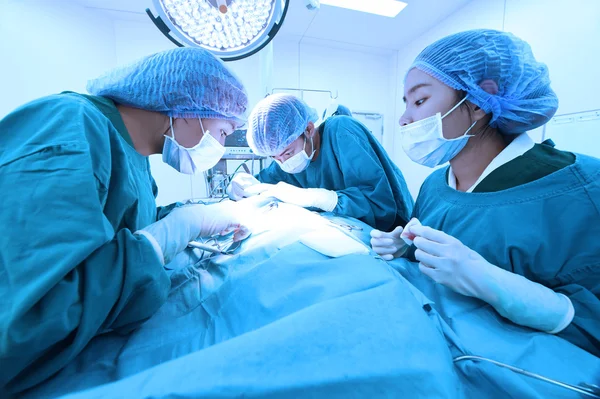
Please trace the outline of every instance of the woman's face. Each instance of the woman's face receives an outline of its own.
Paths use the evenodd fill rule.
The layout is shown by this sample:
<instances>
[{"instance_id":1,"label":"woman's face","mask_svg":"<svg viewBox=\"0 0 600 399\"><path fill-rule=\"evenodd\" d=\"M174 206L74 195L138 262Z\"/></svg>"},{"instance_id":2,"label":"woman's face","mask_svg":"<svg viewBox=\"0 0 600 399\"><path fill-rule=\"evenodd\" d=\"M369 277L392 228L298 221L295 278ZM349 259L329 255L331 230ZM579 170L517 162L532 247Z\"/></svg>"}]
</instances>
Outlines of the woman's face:
<instances>
[{"instance_id":1,"label":"woman's face","mask_svg":"<svg viewBox=\"0 0 600 399\"><path fill-rule=\"evenodd\" d=\"M200 119L196 118L173 118L173 128L176 140L180 145L187 148L191 148L198 144L203 136L203 127L205 132L207 132L222 145L224 145L226 137L234 132L236 126L235 122L221 119L201 119L202 127L200 124Z\"/></svg>"},{"instance_id":2,"label":"woman's face","mask_svg":"<svg viewBox=\"0 0 600 399\"><path fill-rule=\"evenodd\" d=\"M439 112L443 116L460 101L459 92L442 83L436 79L417 69L413 68L408 74L405 82L404 101L406 105L406 109L399 122L402 126L433 116ZM462 136L472 123L470 113L463 107L459 107L442 120L443 137L450 139Z\"/></svg>"}]
</instances>

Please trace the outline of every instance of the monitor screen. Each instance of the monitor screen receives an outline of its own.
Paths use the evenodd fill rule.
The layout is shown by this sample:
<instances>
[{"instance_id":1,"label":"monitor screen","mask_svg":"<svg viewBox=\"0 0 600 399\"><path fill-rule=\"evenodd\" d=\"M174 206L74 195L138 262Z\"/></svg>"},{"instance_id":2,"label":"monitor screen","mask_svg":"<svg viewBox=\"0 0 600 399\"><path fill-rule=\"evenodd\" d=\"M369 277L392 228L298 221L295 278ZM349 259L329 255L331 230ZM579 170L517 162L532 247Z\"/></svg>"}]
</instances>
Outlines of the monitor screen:
<instances>
[{"instance_id":1,"label":"monitor screen","mask_svg":"<svg viewBox=\"0 0 600 399\"><path fill-rule=\"evenodd\" d=\"M225 147L248 147L248 144L246 139L246 135L247 129L239 129L241 130L236 130L230 135L226 137L225 143Z\"/></svg>"}]
</instances>

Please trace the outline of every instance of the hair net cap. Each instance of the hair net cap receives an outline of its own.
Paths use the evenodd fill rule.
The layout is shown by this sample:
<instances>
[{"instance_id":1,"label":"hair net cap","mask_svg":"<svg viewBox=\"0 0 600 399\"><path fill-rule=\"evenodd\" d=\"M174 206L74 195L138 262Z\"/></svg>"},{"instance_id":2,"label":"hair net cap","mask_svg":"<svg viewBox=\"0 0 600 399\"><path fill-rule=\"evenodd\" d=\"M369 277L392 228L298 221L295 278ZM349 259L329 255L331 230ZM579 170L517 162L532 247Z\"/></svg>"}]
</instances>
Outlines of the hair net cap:
<instances>
[{"instance_id":1,"label":"hair net cap","mask_svg":"<svg viewBox=\"0 0 600 399\"><path fill-rule=\"evenodd\" d=\"M129 66L116 69L99 78L88 82L87 89L90 94L107 97L118 103L146 110L161 112L173 117L188 118L208 118L233 120L239 123L243 122L243 115L247 108L248 98L241 81L219 60L206 50L199 48L184 47L157 53L140 60Z\"/></svg>"},{"instance_id":2,"label":"hair net cap","mask_svg":"<svg viewBox=\"0 0 600 399\"><path fill-rule=\"evenodd\" d=\"M419 69L454 89L466 91L468 100L492 115L490 125L505 134L519 134L543 125L551 119L558 107L558 100L550 85L548 69L545 64L536 61L529 45L522 40L509 33L492 30L471 30L448 36L432 44L423 50L411 67Z\"/></svg>"},{"instance_id":3,"label":"hair net cap","mask_svg":"<svg viewBox=\"0 0 600 399\"><path fill-rule=\"evenodd\" d=\"M304 132L309 122L315 122L319 119L316 110L310 107L304 102L295 96L287 94L274 94L265 98L258 103L251 113L248 121L247 140L250 147L259 156L271 156L278 155Z\"/></svg>"}]
</instances>

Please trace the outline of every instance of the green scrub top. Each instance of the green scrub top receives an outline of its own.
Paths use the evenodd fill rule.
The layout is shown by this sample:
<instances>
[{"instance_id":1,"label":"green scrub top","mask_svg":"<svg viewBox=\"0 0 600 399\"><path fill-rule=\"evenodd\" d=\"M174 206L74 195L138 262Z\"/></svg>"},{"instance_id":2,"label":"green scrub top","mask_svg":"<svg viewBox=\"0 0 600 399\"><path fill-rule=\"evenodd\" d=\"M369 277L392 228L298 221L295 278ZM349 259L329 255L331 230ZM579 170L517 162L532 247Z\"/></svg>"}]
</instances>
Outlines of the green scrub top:
<instances>
[{"instance_id":1,"label":"green scrub top","mask_svg":"<svg viewBox=\"0 0 600 399\"><path fill-rule=\"evenodd\" d=\"M161 262L148 240L132 233L156 221L157 212L155 201L156 187L150 173L148 158L136 152L115 104L108 99L71 93L63 93L38 99L15 110L0 121L0 188L3 210L0 214L0 223L6 230L0 237L0 391L19 392L49 378L75 357L94 336L112 330L128 331L135 328L154 313L166 299L171 284Z\"/></svg>"},{"instance_id":2,"label":"green scrub top","mask_svg":"<svg viewBox=\"0 0 600 399\"><path fill-rule=\"evenodd\" d=\"M496 169L492 172L477 185L473 191L474 193L494 192L501 191L529 183L549 175L567 166L572 165L575 161L575 155L571 153L555 149L552 142L549 140L541 144L536 144L529 150L522 155L510 161Z\"/></svg>"},{"instance_id":3,"label":"green scrub top","mask_svg":"<svg viewBox=\"0 0 600 399\"><path fill-rule=\"evenodd\" d=\"M596 356L600 356L600 243L600 159L557 150L546 144L537 144L529 151L497 169L483 180L472 193L460 192L447 185L448 168L436 170L424 182L416 202L413 216L417 218L425 225L449 234L480 254L490 263L539 283L569 297L575 309L575 315L571 324L558 335ZM414 260L414 245L406 256Z\"/></svg>"}]
</instances>

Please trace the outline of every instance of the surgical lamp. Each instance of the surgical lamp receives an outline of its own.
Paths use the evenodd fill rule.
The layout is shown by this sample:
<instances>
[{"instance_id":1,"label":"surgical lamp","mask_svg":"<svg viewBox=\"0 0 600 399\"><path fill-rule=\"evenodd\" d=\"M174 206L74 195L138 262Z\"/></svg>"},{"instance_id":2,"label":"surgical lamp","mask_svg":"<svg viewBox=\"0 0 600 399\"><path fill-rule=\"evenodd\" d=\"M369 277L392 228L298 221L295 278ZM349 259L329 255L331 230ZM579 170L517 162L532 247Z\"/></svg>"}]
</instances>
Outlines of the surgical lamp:
<instances>
[{"instance_id":1,"label":"surgical lamp","mask_svg":"<svg viewBox=\"0 0 600 399\"><path fill-rule=\"evenodd\" d=\"M276 35L284 21L289 5L289 0L153 0L154 7L158 16L154 16L150 9L145 10L155 25L168 39L179 47L188 46L202 47L225 61L232 61L239 60L252 55L264 48Z\"/></svg>"}]
</instances>

